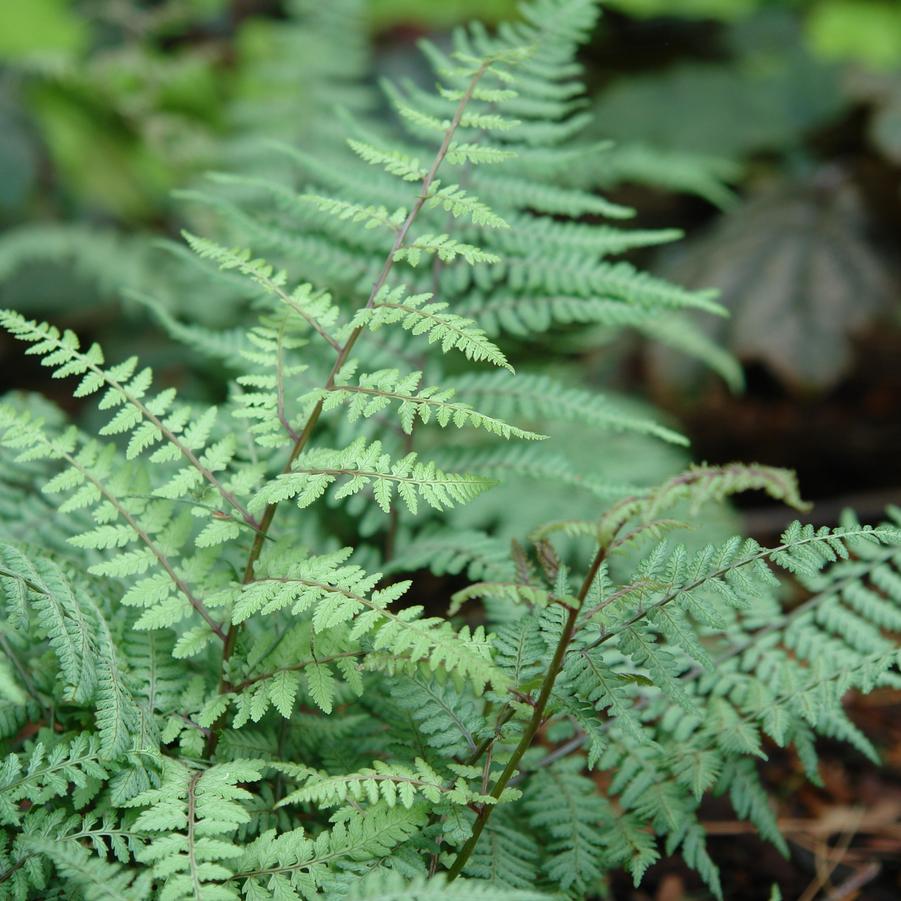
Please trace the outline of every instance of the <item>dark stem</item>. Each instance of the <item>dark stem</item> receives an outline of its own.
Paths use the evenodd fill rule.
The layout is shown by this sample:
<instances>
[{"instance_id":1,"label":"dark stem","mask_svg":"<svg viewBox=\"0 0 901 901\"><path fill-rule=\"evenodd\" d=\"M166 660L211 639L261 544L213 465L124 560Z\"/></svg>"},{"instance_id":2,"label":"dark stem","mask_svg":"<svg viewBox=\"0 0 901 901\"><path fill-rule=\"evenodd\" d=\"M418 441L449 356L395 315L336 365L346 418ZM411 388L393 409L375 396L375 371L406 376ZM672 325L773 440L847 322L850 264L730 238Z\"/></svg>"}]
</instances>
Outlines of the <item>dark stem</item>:
<instances>
[{"instance_id":1,"label":"dark stem","mask_svg":"<svg viewBox=\"0 0 901 901\"><path fill-rule=\"evenodd\" d=\"M568 612L564 627L545 677L531 717L521 738L502 773L497 780L491 792L492 798L499 799L518 767L521 759L532 743L544 720L544 714L556 680L563 665L564 659L575 630L579 611L606 555L606 546L600 546L577 594L578 604L572 607ZM473 826L472 834L461 849L447 874L447 881L451 882L459 876L475 848L491 814L497 804L482 806Z\"/></svg>"}]
</instances>

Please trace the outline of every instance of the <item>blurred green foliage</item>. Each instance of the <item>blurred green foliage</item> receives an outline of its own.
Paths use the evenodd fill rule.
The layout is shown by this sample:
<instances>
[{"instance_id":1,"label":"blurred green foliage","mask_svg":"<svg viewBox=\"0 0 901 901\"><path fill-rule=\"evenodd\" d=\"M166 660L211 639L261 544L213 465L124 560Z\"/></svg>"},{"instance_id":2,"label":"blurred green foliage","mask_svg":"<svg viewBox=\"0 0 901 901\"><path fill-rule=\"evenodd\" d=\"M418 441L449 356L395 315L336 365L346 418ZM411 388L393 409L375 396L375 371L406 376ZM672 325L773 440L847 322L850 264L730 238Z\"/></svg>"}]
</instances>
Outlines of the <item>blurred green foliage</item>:
<instances>
[{"instance_id":1,"label":"blurred green foliage","mask_svg":"<svg viewBox=\"0 0 901 901\"><path fill-rule=\"evenodd\" d=\"M853 60L880 68L898 68L901 57L901 4L894 0L824 0L812 9L808 21L808 34L812 48L824 57Z\"/></svg>"},{"instance_id":2,"label":"blurred green foliage","mask_svg":"<svg viewBox=\"0 0 901 901\"><path fill-rule=\"evenodd\" d=\"M374 26L378 28L390 27L399 24L413 24L424 25L430 28L445 28L475 19L488 23L494 23L515 18L516 6L515 0L440 0L440 2L422 2L422 0L371 0L371 19Z\"/></svg>"},{"instance_id":3,"label":"blurred green foliage","mask_svg":"<svg viewBox=\"0 0 901 901\"><path fill-rule=\"evenodd\" d=\"M595 106L596 117L606 135L614 141L640 139L656 148L710 153L737 161L760 151L789 150L797 145L804 133L836 116L844 106L837 67L813 57L801 43L797 22L786 15L764 17L735 27L725 47L732 52L723 62L677 64L661 71L618 79L600 95Z\"/></svg>"},{"instance_id":4,"label":"blurred green foliage","mask_svg":"<svg viewBox=\"0 0 901 901\"><path fill-rule=\"evenodd\" d=\"M271 83L265 74L279 55L284 11L291 12L291 0L272 0L31 0L0 3L0 212L8 220L37 215L69 216L81 209L115 219L153 223L170 215L169 192L215 161L224 135L236 125L229 111L236 97L252 104ZM619 16L721 21L729 26L727 44L714 51L718 62L678 61L662 69L618 78L597 102L602 134L625 143L642 141L621 156L623 178L649 176L651 182L667 183L648 161L647 147L735 160L753 153L796 146L803 134L840 113L848 99L839 84L842 62L889 71L901 61L901 5L893 0L609 0L605 5ZM400 25L440 30L477 16L490 24L513 14L514 0L369 0L370 28L382 33ZM873 138L891 154L897 153L901 107L893 91L882 90L876 103L884 111L873 128ZM709 181L710 163L690 167L684 158L675 158L669 187L699 191L721 203L724 198Z\"/></svg>"},{"instance_id":5,"label":"blurred green foliage","mask_svg":"<svg viewBox=\"0 0 901 901\"><path fill-rule=\"evenodd\" d=\"M608 6L636 17L672 16L692 18L714 18L728 21L744 16L765 4L768 0L609 0Z\"/></svg>"},{"instance_id":6,"label":"blurred green foliage","mask_svg":"<svg viewBox=\"0 0 901 901\"><path fill-rule=\"evenodd\" d=\"M367 0L356 43L334 58L334 40L320 40L336 5L305 0L0 0L0 228L28 223L79 223L81 229L43 244L50 249L72 245L51 264L31 234L11 231L0 247L0 264L19 305L46 311L93 309L93 315L120 301L108 278L98 295L92 267L72 275L72 261L86 255L90 230L98 223L126 232L176 233L182 218L209 215L173 198L173 190L191 186L207 168L272 173L278 162L260 148L269 137L308 147L339 128L338 106L361 110L370 102L361 77L374 70L416 77L414 37L476 17L490 24L513 14L515 0ZM571 184L613 190L651 189L659 199L637 205L674 204L673 195L693 195L726 210L746 199L751 209L775 187L787 197L808 196L808 185L832 183L817 172L835 162L821 135L839 129L843 167L851 154L871 153L880 166L901 166L901 3L894 0L605 0L608 15L583 55L592 89L593 137L613 147L572 161ZM793 384L830 384L850 359L844 319L829 332L834 364L812 375L808 360L791 372L792 353L779 354L778 375ZM864 197L862 213L848 219L852 242L878 265L881 251L869 247L870 218ZM700 258L743 217L740 205L723 224L717 219L696 246ZM193 312L204 321L228 324L234 308L227 305ZM783 310L796 312L809 300L803 292L778 291ZM727 287L716 271L692 267L691 280ZM160 255L142 251L145 278L156 277ZM131 276L140 269L129 252L114 257ZM323 32L302 26L301 10L319 17ZM758 295L746 292L725 301L737 310ZM573 353L603 344L604 336L592 333ZM755 343L721 335L737 353ZM179 281L177 290L192 297L189 285ZM772 234L782 234L784 223L772 222ZM847 299L838 299L833 309L848 309ZM792 285L814 285L816 280L796 279ZM875 298L867 309L885 308Z\"/></svg>"},{"instance_id":7,"label":"blurred green foliage","mask_svg":"<svg viewBox=\"0 0 901 901\"><path fill-rule=\"evenodd\" d=\"M226 6L223 0L183 0L147 7L117 0L30 0L22 3L6 3L0 10L0 61L3 65L5 153L0 152L3 180L15 186L4 199L21 207L29 198L46 213L48 205L63 212L82 205L106 215L133 220L154 220L165 209L167 194L211 154L230 82L221 47L208 40L182 40L196 26L214 21ZM22 166L22 146L47 170L40 197L33 197L33 167Z\"/></svg>"},{"instance_id":8,"label":"blurred green foliage","mask_svg":"<svg viewBox=\"0 0 901 901\"><path fill-rule=\"evenodd\" d=\"M90 39L88 23L79 16L69 0L27 0L27 2L8 2L3 5L2 22L3 26L0 30L0 60L28 58L37 53L47 53L66 59L73 59L86 49Z\"/></svg>"}]
</instances>

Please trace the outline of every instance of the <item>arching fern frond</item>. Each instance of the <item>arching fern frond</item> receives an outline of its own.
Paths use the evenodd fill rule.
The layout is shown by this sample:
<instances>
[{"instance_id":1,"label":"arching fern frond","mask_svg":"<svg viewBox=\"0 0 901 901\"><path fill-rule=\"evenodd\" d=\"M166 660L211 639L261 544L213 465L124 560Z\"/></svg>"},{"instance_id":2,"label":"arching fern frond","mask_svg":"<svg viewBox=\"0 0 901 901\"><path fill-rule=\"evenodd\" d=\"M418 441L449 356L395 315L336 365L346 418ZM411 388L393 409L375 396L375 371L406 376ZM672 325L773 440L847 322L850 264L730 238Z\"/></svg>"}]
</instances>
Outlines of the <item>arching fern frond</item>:
<instances>
[{"instance_id":1,"label":"arching fern frond","mask_svg":"<svg viewBox=\"0 0 901 901\"><path fill-rule=\"evenodd\" d=\"M225 487L215 473L226 468L234 453L233 443L227 440L210 444L209 439L217 414L216 407L209 408L193 422L196 412L186 405L176 404L176 391L170 388L153 395L149 394L153 376L149 367L137 372L138 360L132 357L112 367L104 367L103 352L96 343L83 353L77 336L69 331L62 333L54 326L28 320L16 312L0 311L0 324L17 338L31 344L26 353L40 356L42 365L52 368L54 378L81 376L81 380L74 393L76 397L88 396L106 388L98 406L100 410L116 409L116 413L99 431L100 436L130 434L126 455L130 460L163 441L150 458L156 462L184 459L186 465L170 483L171 496L181 497L189 490L206 483L243 518L250 521L249 513L235 495Z\"/></svg>"}]
</instances>

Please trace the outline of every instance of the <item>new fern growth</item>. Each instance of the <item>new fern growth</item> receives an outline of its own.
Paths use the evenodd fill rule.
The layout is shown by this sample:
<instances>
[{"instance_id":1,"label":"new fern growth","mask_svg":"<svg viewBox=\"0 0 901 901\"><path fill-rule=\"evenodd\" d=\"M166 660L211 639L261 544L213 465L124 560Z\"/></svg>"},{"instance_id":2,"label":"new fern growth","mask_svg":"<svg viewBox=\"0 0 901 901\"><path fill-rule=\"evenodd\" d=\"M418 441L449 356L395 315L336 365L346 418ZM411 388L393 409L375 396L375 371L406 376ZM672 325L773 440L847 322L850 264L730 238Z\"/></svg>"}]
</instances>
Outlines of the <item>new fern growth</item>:
<instances>
[{"instance_id":1,"label":"new fern growth","mask_svg":"<svg viewBox=\"0 0 901 901\"><path fill-rule=\"evenodd\" d=\"M619 403L537 372L515 373L522 345L503 343L506 333L539 341L550 328L577 322L652 329L683 307L719 312L710 296L683 291L606 256L673 237L588 222L584 215L623 219L629 211L565 184L566 162L591 146L569 146L586 122L573 54L596 20L592 0L537 0L522 6L522 20L491 35L477 27L458 33L453 53L424 45L439 82L434 93L412 83L384 86L397 128L347 112L345 149L280 148L298 169L293 184L240 174L216 180L246 197L206 197L254 251L186 232L186 246L207 269L212 298L223 274L255 301L241 330L218 333L156 308L172 336L225 363L231 375L225 399L214 408L181 397L133 358L113 362L71 333L6 310L0 323L80 398L94 398L101 424L91 436L32 399L9 396L0 408L1 500L29 526L0 533L3 632L0 641L0 735L8 750L0 769L0 898L243 899L461 897L511 901L596 895L610 870L625 867L637 881L660 855L679 853L718 898L723 891L697 812L705 794L721 794L768 839L784 847L758 771L771 746L794 746L810 778L817 780L816 734L845 739L869 757L877 752L842 710L845 692L899 684L896 634L901 628L901 515L874 529L849 520L833 530L793 524L774 548L735 536L699 548L685 529L711 504L751 489L804 509L792 474L759 465L700 466L653 485L624 486L540 450L561 421L590 428L599 448L618 431L678 446L683 436ZM533 476L561 495L559 518L535 529L508 553L485 523L463 530L447 517L507 478ZM421 569L469 577L447 611L412 578ZM804 584L809 598L793 610L782 607L778 571Z\"/></svg>"}]
</instances>

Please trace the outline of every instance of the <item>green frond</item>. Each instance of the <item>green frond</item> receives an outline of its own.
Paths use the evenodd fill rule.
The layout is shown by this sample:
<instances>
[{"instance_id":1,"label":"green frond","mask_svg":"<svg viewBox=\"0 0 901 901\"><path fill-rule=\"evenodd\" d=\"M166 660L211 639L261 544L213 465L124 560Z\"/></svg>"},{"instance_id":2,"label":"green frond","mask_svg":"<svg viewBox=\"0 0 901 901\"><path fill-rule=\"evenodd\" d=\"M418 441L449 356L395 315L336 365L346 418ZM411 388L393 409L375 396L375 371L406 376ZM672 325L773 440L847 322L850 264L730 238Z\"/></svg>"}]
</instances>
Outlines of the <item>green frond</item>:
<instances>
[{"instance_id":1,"label":"green frond","mask_svg":"<svg viewBox=\"0 0 901 901\"><path fill-rule=\"evenodd\" d=\"M403 901L414 897L420 901L440 901L445 898L474 899L481 901L546 901L551 896L532 890L512 889L478 879L459 879L447 885L442 878L427 880L420 877L408 882L401 874L387 870L377 870L358 883L350 896L355 901Z\"/></svg>"},{"instance_id":2,"label":"green frond","mask_svg":"<svg viewBox=\"0 0 901 901\"><path fill-rule=\"evenodd\" d=\"M495 448L481 447L448 449L436 455L443 465L479 472L502 482L512 478L523 477L541 483L553 483L559 486L565 485L602 499L617 499L633 495L636 490L635 486L619 484L591 475L584 475L574 470L570 461L561 454L546 450L540 443L530 444L512 444Z\"/></svg>"},{"instance_id":3,"label":"green frond","mask_svg":"<svg viewBox=\"0 0 901 901\"><path fill-rule=\"evenodd\" d=\"M591 782L571 766L555 766L538 772L530 782L524 800L531 827L538 833L549 838L548 853L544 865L548 878L565 891L575 891L585 896L599 885L604 863L603 830L612 817L612 812L594 791Z\"/></svg>"},{"instance_id":4,"label":"green frond","mask_svg":"<svg viewBox=\"0 0 901 901\"><path fill-rule=\"evenodd\" d=\"M229 249L203 238L184 232L183 236L190 247L202 259L209 259L226 272L233 269L248 277L306 321L318 334L334 345L335 340L328 335L328 330L334 326L338 312L327 293L315 291L310 284L302 284L290 292L284 288L289 278L284 270L277 270L263 259L253 259L249 250Z\"/></svg>"},{"instance_id":5,"label":"green frond","mask_svg":"<svg viewBox=\"0 0 901 901\"><path fill-rule=\"evenodd\" d=\"M389 324L399 323L401 327L415 335L427 335L430 343L440 343L443 354L453 349L459 350L469 359L475 361L485 360L503 368L513 371L505 356L487 337L484 331L472 320L446 311L448 303L431 301L432 294L408 295L404 286L393 289L383 289L376 297L372 306L359 310L352 321L352 327L365 327L373 331Z\"/></svg>"},{"instance_id":6,"label":"green frond","mask_svg":"<svg viewBox=\"0 0 901 901\"><path fill-rule=\"evenodd\" d=\"M484 143L451 142L446 157L448 164L461 166L466 165L497 165L516 158L516 152Z\"/></svg>"},{"instance_id":7,"label":"green frond","mask_svg":"<svg viewBox=\"0 0 901 901\"><path fill-rule=\"evenodd\" d=\"M41 855L52 863L58 877L68 887L77 889L87 901L143 901L151 897L151 881L149 873L139 874L125 869L119 864L106 861L103 857L93 855L80 844L72 841L63 842L46 838L31 838L24 846L32 853Z\"/></svg>"},{"instance_id":8,"label":"green frond","mask_svg":"<svg viewBox=\"0 0 901 901\"><path fill-rule=\"evenodd\" d=\"M426 202L426 208L441 208L448 212L455 218L465 217L474 224L494 229L509 229L510 225L506 220L496 214L484 203L469 193L460 186L455 184L439 187L436 182L436 188Z\"/></svg>"},{"instance_id":9,"label":"green frond","mask_svg":"<svg viewBox=\"0 0 901 901\"><path fill-rule=\"evenodd\" d=\"M356 154L369 164L379 166L392 175L398 176L405 181L420 181L425 177L427 170L420 165L419 160L410 157L398 151L384 150L354 139L349 139L347 143Z\"/></svg>"},{"instance_id":10,"label":"green frond","mask_svg":"<svg viewBox=\"0 0 901 901\"><path fill-rule=\"evenodd\" d=\"M481 717L475 698L463 691L459 690L450 682L443 684L437 680L414 677L409 679L398 679L392 690L392 696L416 723L416 728L424 737L427 744L445 758L461 757L477 749L475 737L481 725Z\"/></svg>"},{"instance_id":11,"label":"green frond","mask_svg":"<svg viewBox=\"0 0 901 901\"><path fill-rule=\"evenodd\" d=\"M789 470L757 464L732 463L721 466L698 465L647 492L623 499L600 518L597 534L605 544L617 534L628 521L636 518L645 523L652 522L681 504L686 504L694 514L706 503L719 502L733 495L750 491L763 491L774 499L798 510L807 510L810 506L801 498L795 474Z\"/></svg>"},{"instance_id":12,"label":"green frond","mask_svg":"<svg viewBox=\"0 0 901 901\"><path fill-rule=\"evenodd\" d=\"M512 258L505 261L511 289L518 292L552 295L559 294L588 299L598 297L611 298L640 308L658 311L668 309L696 309L719 315L727 315L725 309L714 301L710 292L691 292L637 270L629 263L594 262L583 256L574 254L560 255L537 263L532 259Z\"/></svg>"},{"instance_id":13,"label":"green frond","mask_svg":"<svg viewBox=\"0 0 901 901\"><path fill-rule=\"evenodd\" d=\"M593 193L549 184L541 184L511 175L479 171L474 177L473 182L476 188L492 198L494 203L503 203L503 206L519 210L531 209L541 213L577 218L586 215L593 215L616 219L626 219L634 216L634 211L629 208L614 204Z\"/></svg>"},{"instance_id":14,"label":"green frond","mask_svg":"<svg viewBox=\"0 0 901 901\"><path fill-rule=\"evenodd\" d=\"M472 266L478 263L500 263L500 257L473 245L454 239L450 235L426 233L418 236L410 243L402 246L394 252L394 259L407 261L414 268L421 262L424 256L434 256L444 263L451 263L459 256Z\"/></svg>"},{"instance_id":15,"label":"green frond","mask_svg":"<svg viewBox=\"0 0 901 901\"><path fill-rule=\"evenodd\" d=\"M396 494L411 513L417 513L420 499L437 511L467 502L494 484L490 479L468 474L445 473L432 463L420 462L415 451L394 462L383 449L380 440L367 444L365 438L360 438L342 450L315 448L304 454L289 472L279 475L259 489L248 506L252 512L261 512L266 505L293 498L302 509L313 503L334 483L344 479L333 494L334 500L340 500L370 488L377 504L386 513L390 512Z\"/></svg>"},{"instance_id":16,"label":"green frond","mask_svg":"<svg viewBox=\"0 0 901 901\"><path fill-rule=\"evenodd\" d=\"M419 569L428 569L436 575L465 573L472 580L485 579L500 581L512 576L512 566L507 545L484 532L473 530L467 531L456 529L443 529L423 530L394 556L387 568L390 573L412 572Z\"/></svg>"},{"instance_id":17,"label":"green frond","mask_svg":"<svg viewBox=\"0 0 901 901\"><path fill-rule=\"evenodd\" d=\"M474 599L480 599L492 601L508 601L515 604L523 604L529 607L538 606L542 607L557 601L563 603L573 599L561 598L555 598L552 593L541 587L519 584L515 582L477 582L455 593L452 597L452 602L449 611L450 616L456 614L465 603Z\"/></svg>"},{"instance_id":18,"label":"green frond","mask_svg":"<svg viewBox=\"0 0 901 901\"><path fill-rule=\"evenodd\" d=\"M164 760L162 781L159 788L149 789L132 800L131 806L143 808L135 821L133 829L148 836L148 843L137 855L139 860L148 865L154 877L166 880L166 898L237 897L222 887L222 883L233 877L232 862L243 853L230 839L236 828L250 818L242 803L251 798L251 794L237 783L258 781L262 773L259 761L234 761L202 771L192 771L182 764Z\"/></svg>"},{"instance_id":19,"label":"green frond","mask_svg":"<svg viewBox=\"0 0 901 901\"><path fill-rule=\"evenodd\" d=\"M42 557L29 558L15 547L0 543L0 580L4 593L16 607L29 638L33 641L46 640L56 656L68 699L83 704L92 703L103 757L110 759L129 749L138 730L141 713L127 682L108 622L92 596L91 585L76 583L52 560Z\"/></svg>"},{"instance_id":20,"label":"green frond","mask_svg":"<svg viewBox=\"0 0 901 901\"><path fill-rule=\"evenodd\" d=\"M281 800L280 805L313 803L330 807L341 806L350 800L365 801L372 805L382 802L390 808L398 804L410 809L419 798L437 804L444 800L460 806L494 801L471 789L462 776L455 779L440 775L423 759L417 757L412 766L388 765L376 760L372 767L353 773L334 776L295 764L282 766L293 779L303 784Z\"/></svg>"},{"instance_id":21,"label":"green frond","mask_svg":"<svg viewBox=\"0 0 901 901\"><path fill-rule=\"evenodd\" d=\"M522 830L499 810L490 823L465 869L465 876L478 879L492 885L521 891L530 889L537 883L539 848L535 837Z\"/></svg>"},{"instance_id":22,"label":"green frond","mask_svg":"<svg viewBox=\"0 0 901 901\"><path fill-rule=\"evenodd\" d=\"M641 328L649 319L648 311L621 302L604 298L583 298L553 293L523 294L512 291L496 291L487 297L480 292L473 292L459 308L465 313L470 313L488 335L495 336L504 332L521 337L548 332L554 325L591 324L619 328Z\"/></svg>"},{"instance_id":23,"label":"green frond","mask_svg":"<svg viewBox=\"0 0 901 901\"><path fill-rule=\"evenodd\" d=\"M16 825L20 823L25 812L20 802L27 801L29 805L42 805L69 793L70 787L83 788L93 779L104 780L108 774L103 764L100 742L96 737L84 732L68 740L56 741L49 745L37 741L26 754L8 754L0 767L0 823Z\"/></svg>"},{"instance_id":24,"label":"green frond","mask_svg":"<svg viewBox=\"0 0 901 901\"><path fill-rule=\"evenodd\" d=\"M389 856L393 849L410 839L424 825L426 817L424 809L418 805L410 809L398 805L392 808L385 806L375 807L356 817L339 821L329 829L311 838L300 828L281 834L269 829L248 846L239 860L233 880L247 898L275 898L270 892L293 893L297 890L307 895L331 884L342 862L373 863Z\"/></svg>"},{"instance_id":25,"label":"green frond","mask_svg":"<svg viewBox=\"0 0 901 901\"><path fill-rule=\"evenodd\" d=\"M77 398L88 396L106 388L97 406L102 411L117 410L99 431L102 436L129 434L126 459L134 459L162 442L150 457L154 463L182 459L186 465L157 493L177 499L205 483L217 493L223 502L246 518L247 512L241 502L222 483L215 473L226 468L234 455L234 442L227 439L211 444L209 440L217 414L215 406L199 414L186 405L176 403L175 389L165 389L154 395L150 393L153 376L149 367L138 371L138 359L132 356L119 364L105 368L103 352L96 343L83 353L78 338L70 330L63 333L53 326L28 320L16 312L0 312L0 322L14 337L31 344L26 353L40 356L42 365L53 368L55 378L82 376L74 394Z\"/></svg>"},{"instance_id":26,"label":"green frond","mask_svg":"<svg viewBox=\"0 0 901 901\"><path fill-rule=\"evenodd\" d=\"M216 330L193 324L181 322L159 301L152 296L134 291L128 291L127 296L147 308L157 320L168 335L186 346L199 350L210 357L232 367L247 345L245 331L238 328L223 330Z\"/></svg>"},{"instance_id":27,"label":"green frond","mask_svg":"<svg viewBox=\"0 0 901 901\"><path fill-rule=\"evenodd\" d=\"M443 428L453 425L457 429L468 427L481 429L506 439L512 438L539 440L546 436L510 425L502 420L478 411L466 403L453 401L456 391L452 388L442 389L434 387L420 388L422 372L402 374L397 368L359 374L355 386L340 376L331 388L312 394L311 398L324 399L323 411L327 412L341 405L346 406L349 421L353 422L360 418L369 418L394 403L398 404L397 414L404 432L411 435L416 419L427 425L431 421Z\"/></svg>"},{"instance_id":28,"label":"green frond","mask_svg":"<svg viewBox=\"0 0 901 901\"><path fill-rule=\"evenodd\" d=\"M75 377L74 398L97 397L96 435L81 431L47 400L12 393L0 406L0 737L10 752L0 762L0 899L56 898L239 901L465 898L511 901L602 896L622 868L638 883L659 857L678 854L718 899L724 889L698 813L707 796L724 796L764 837L787 850L759 770L772 745L793 749L808 779L819 781L816 740L829 737L876 761L879 749L843 708L847 693L901 688L896 635L901 629L901 510L874 529L846 516L837 529L792 523L773 547L726 533L701 508L750 490L805 511L794 473L754 464L683 466L684 436L637 402L599 394L565 376L573 358L628 329L702 359L734 386L742 379L736 362L707 338L696 317L724 314L711 292L682 289L617 257L679 238L677 230L621 227L634 212L600 195L630 171L661 181L647 150L606 151L587 129L591 114L576 53L598 18L597 0L524 0L515 23L456 29L445 47L422 43L435 77L384 84L380 103L367 75L366 0L292 0L269 28L258 90L235 118L279 141L228 140L230 167L180 196L218 241L188 233L158 261L134 241L77 230L35 229L0 242L0 276L25 263L84 256L77 272L148 307L167 334L189 348L184 384L212 392L218 406L190 403L131 358L112 364L72 333L7 310L0 321L58 379ZM722 200L724 169L671 156L670 181ZM517 376L512 369L539 349L542 369ZM539 440L565 422L558 449ZM461 512L498 480L505 486Z\"/></svg>"},{"instance_id":29,"label":"green frond","mask_svg":"<svg viewBox=\"0 0 901 901\"><path fill-rule=\"evenodd\" d=\"M638 886L649 867L659 859L660 855L655 836L645 828L644 823L637 817L631 814L624 814L613 818L603 836L607 860L610 864L624 866L632 876L634 885Z\"/></svg>"},{"instance_id":30,"label":"green frond","mask_svg":"<svg viewBox=\"0 0 901 901\"><path fill-rule=\"evenodd\" d=\"M445 383L460 397L469 398L487 413L505 418L517 416L536 422L559 421L578 422L606 430L649 434L671 443L686 445L688 441L684 436L652 421L632 415L597 393L581 389L568 387L546 376L522 372L512 377L504 373L473 373L452 379Z\"/></svg>"},{"instance_id":31,"label":"green frond","mask_svg":"<svg viewBox=\"0 0 901 901\"><path fill-rule=\"evenodd\" d=\"M672 315L660 317L648 318L641 322L636 323L636 328L652 340L666 345L699 361L719 375L733 392L739 393L745 386L744 374L741 364L733 355L713 341L686 316Z\"/></svg>"},{"instance_id":32,"label":"green frond","mask_svg":"<svg viewBox=\"0 0 901 901\"><path fill-rule=\"evenodd\" d=\"M382 227L392 231L399 229L407 215L407 210L400 208L391 213L387 208L380 206L368 206L315 194L304 194L302 199L311 203L319 210L335 217L340 220L347 220L357 223L363 223L365 228L369 229Z\"/></svg>"}]
</instances>

